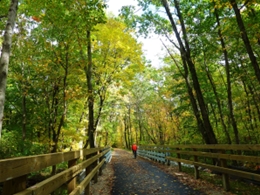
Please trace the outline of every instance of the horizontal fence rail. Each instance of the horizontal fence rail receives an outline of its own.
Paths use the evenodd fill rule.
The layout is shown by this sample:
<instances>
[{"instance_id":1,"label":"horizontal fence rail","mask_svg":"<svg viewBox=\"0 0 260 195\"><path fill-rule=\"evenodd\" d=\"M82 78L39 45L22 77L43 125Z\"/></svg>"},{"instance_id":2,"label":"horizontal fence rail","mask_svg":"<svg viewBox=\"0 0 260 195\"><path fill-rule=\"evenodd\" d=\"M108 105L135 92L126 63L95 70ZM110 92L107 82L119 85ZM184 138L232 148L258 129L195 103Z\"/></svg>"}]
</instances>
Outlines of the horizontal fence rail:
<instances>
[{"instance_id":1,"label":"horizontal fence rail","mask_svg":"<svg viewBox=\"0 0 260 195\"><path fill-rule=\"evenodd\" d=\"M70 195L75 194L80 194L85 191L85 195L90 193L90 182L93 178L97 183L98 175L102 175L102 167L105 163L110 161L111 157L111 151L110 147L99 147L101 148L85 149L77 151L54 153L50 154L22 157L0 160L0 183L3 183L2 195L9 195L13 194L18 195L48 195L53 192L61 186L65 184L67 185L67 190ZM27 176L31 173L37 172L42 170L48 167L57 165L65 162L68 164L68 168L59 173L53 175L47 179L32 186L26 187L27 180ZM85 176L83 180L77 185L77 178L84 170Z\"/></svg>"},{"instance_id":2,"label":"horizontal fence rail","mask_svg":"<svg viewBox=\"0 0 260 195\"><path fill-rule=\"evenodd\" d=\"M180 171L182 170L182 165L189 165L194 167L195 178L198 179L199 177L199 167L205 168L222 174L222 180L223 186L226 191L230 190L229 179L230 175L255 181L260 181L260 174L254 171L245 169L247 168L241 167L240 170L234 169L233 165L250 164L259 167L260 163L260 145L253 145L249 144L239 145L215 144L217 145L173 145L165 146L147 145L143 145L139 146L138 155L170 165L171 161L177 163Z\"/></svg>"}]
</instances>

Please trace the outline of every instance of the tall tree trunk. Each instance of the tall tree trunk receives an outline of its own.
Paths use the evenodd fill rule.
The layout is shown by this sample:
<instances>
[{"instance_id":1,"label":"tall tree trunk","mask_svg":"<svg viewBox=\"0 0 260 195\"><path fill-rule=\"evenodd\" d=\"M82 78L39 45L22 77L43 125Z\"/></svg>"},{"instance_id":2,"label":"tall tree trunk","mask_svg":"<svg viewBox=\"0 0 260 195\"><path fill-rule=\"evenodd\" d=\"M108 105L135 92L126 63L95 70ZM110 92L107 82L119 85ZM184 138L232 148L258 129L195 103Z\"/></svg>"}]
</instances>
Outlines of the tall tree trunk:
<instances>
[{"instance_id":1,"label":"tall tree trunk","mask_svg":"<svg viewBox=\"0 0 260 195\"><path fill-rule=\"evenodd\" d=\"M22 88L21 86L22 94L22 137L24 141L26 138L26 126L27 120L26 105L26 95L27 97L26 90L26 81L22 83ZM23 78L25 76L24 71L24 64L22 64L22 74Z\"/></svg>"},{"instance_id":2,"label":"tall tree trunk","mask_svg":"<svg viewBox=\"0 0 260 195\"><path fill-rule=\"evenodd\" d=\"M52 115L53 116L50 116L49 126L49 130L52 134L51 133L52 137L51 136L52 141L50 140L51 153L53 153L57 152L58 145L57 140L57 133L55 129L57 120L58 110L58 106L59 100L57 96L58 96L59 86L60 85L55 82L54 86L53 87L53 100L51 109ZM52 173L51 173L53 176L56 172L56 165L53 165L52 168Z\"/></svg>"},{"instance_id":3,"label":"tall tree trunk","mask_svg":"<svg viewBox=\"0 0 260 195\"><path fill-rule=\"evenodd\" d=\"M257 99L257 97L254 91L253 92L253 88L249 85L248 87L250 92L252 96L255 107L255 108L257 112L258 119L255 121L259 120L257 121L260 122L260 110L259 105L260 107L259 100L258 100ZM256 121L256 128L258 128L258 124L257 126L258 123ZM259 99L259 96L258 98ZM256 118L256 115L255 116Z\"/></svg>"},{"instance_id":4,"label":"tall tree trunk","mask_svg":"<svg viewBox=\"0 0 260 195\"><path fill-rule=\"evenodd\" d=\"M103 106L105 101L106 95L106 89L104 89L106 87L102 87L103 89L101 89L97 92L99 96L99 103L98 107L99 105L98 111L95 122L94 123L94 129L97 129L98 123L99 123L102 112Z\"/></svg>"},{"instance_id":5,"label":"tall tree trunk","mask_svg":"<svg viewBox=\"0 0 260 195\"><path fill-rule=\"evenodd\" d=\"M63 66L64 70L63 85L63 89L62 94L63 92L63 98L62 96L63 100L62 101L63 105L61 106L63 110L62 112L62 116L61 114L60 119L57 131L57 136L55 142L56 140L56 145L58 145L58 143L61 132L62 127L64 124L67 113L67 100L66 102L67 98L66 96L67 86L67 79L68 73L69 59L68 61L69 55L69 48L66 44L67 53L66 51L66 56L65 65Z\"/></svg>"},{"instance_id":6,"label":"tall tree trunk","mask_svg":"<svg viewBox=\"0 0 260 195\"><path fill-rule=\"evenodd\" d=\"M226 126L224 119L224 117L222 109L221 103L218 92L217 93L217 89L214 81L207 65L206 64L206 60L204 57L204 64L205 68L204 66L207 76L208 80L209 80L215 96L217 104L218 110L220 117L221 124L225 135L227 140L227 143L230 144L232 143L231 138ZM205 54L204 55L205 57Z\"/></svg>"},{"instance_id":7,"label":"tall tree trunk","mask_svg":"<svg viewBox=\"0 0 260 195\"><path fill-rule=\"evenodd\" d=\"M52 124L53 137L53 141L52 139L54 146L53 144L52 151L50 152L54 153L58 151L58 146L59 140L61 133L62 128L64 124L66 115L67 113L67 103L66 99L67 99L66 95L67 87L67 81L69 62L69 48L66 44L66 50L65 61L64 66L62 63L61 65L64 69L64 73L62 87L62 95L63 93L62 99L62 103L63 104L59 105L59 97L58 99L59 91L59 82L54 88L55 92L54 93L54 107L55 119L53 126ZM54 125L57 121L58 115L58 107L60 107L63 109L60 118L59 123L56 130L56 125ZM56 172L56 165L52 166L52 174L53 176Z\"/></svg>"},{"instance_id":8,"label":"tall tree trunk","mask_svg":"<svg viewBox=\"0 0 260 195\"><path fill-rule=\"evenodd\" d=\"M128 139L128 135L127 130L128 132L127 128L128 130L127 117L125 114L124 121L124 133L125 145L127 149L129 145Z\"/></svg>"},{"instance_id":9,"label":"tall tree trunk","mask_svg":"<svg viewBox=\"0 0 260 195\"><path fill-rule=\"evenodd\" d=\"M7 21L5 30L4 39L2 45L1 57L0 62L0 140L1 138L2 130L4 114L4 106L5 100L6 86L8 74L8 69L10 57L12 41L12 37L14 29L15 23L18 7L18 0L11 0L10 8L9 9Z\"/></svg>"},{"instance_id":10,"label":"tall tree trunk","mask_svg":"<svg viewBox=\"0 0 260 195\"><path fill-rule=\"evenodd\" d=\"M88 63L86 67L85 65L85 71L87 78L88 96L88 112L89 110L88 119L88 143L90 144L90 148L95 148L94 137L95 128L94 127L94 98L92 82L92 60L91 41L91 33L88 29L87 34L87 41L88 45L87 45Z\"/></svg>"},{"instance_id":11,"label":"tall tree trunk","mask_svg":"<svg viewBox=\"0 0 260 195\"><path fill-rule=\"evenodd\" d=\"M51 110L52 114L50 117L50 127L52 134L52 140L51 147L52 145L51 153L53 153L57 152L57 136L56 127L58 114L59 100L58 96L59 90L59 81L57 84L56 81L53 87L53 99L52 106Z\"/></svg>"},{"instance_id":12,"label":"tall tree trunk","mask_svg":"<svg viewBox=\"0 0 260 195\"><path fill-rule=\"evenodd\" d=\"M138 143L144 140L144 135L142 125L142 115L140 109L140 105L137 104L136 107L136 116L135 116L137 120L137 126L138 126L136 131L140 130L139 131L139 140L138 138L138 134L137 132L136 139L136 140Z\"/></svg>"},{"instance_id":13,"label":"tall tree trunk","mask_svg":"<svg viewBox=\"0 0 260 195\"><path fill-rule=\"evenodd\" d=\"M139 137L139 141L141 142L144 141L143 129L142 126L140 118L138 121Z\"/></svg>"},{"instance_id":14,"label":"tall tree trunk","mask_svg":"<svg viewBox=\"0 0 260 195\"><path fill-rule=\"evenodd\" d=\"M250 93L249 96L252 97L252 98L257 114L254 115L254 118L258 118L254 121L256 122L255 125L256 127L254 128L258 128L258 124L260 121L260 103L259 105L260 99L260 95L257 90L256 90L252 81L253 80L247 79L251 76L248 76L248 72L246 68L243 63L243 60L241 59L239 59L242 70L244 74L245 75L241 77L242 81L244 84L248 89ZM238 67L237 68L238 70Z\"/></svg>"},{"instance_id":15,"label":"tall tree trunk","mask_svg":"<svg viewBox=\"0 0 260 195\"><path fill-rule=\"evenodd\" d=\"M246 86L245 82L243 82L244 89L247 97L246 101L247 103L246 109L247 117L248 124L250 125L251 130L255 131L253 130L255 130L254 128L253 121L255 121L255 117L252 116L252 111L251 106L249 93Z\"/></svg>"},{"instance_id":16,"label":"tall tree trunk","mask_svg":"<svg viewBox=\"0 0 260 195\"><path fill-rule=\"evenodd\" d=\"M218 35L221 42L222 49L224 57L226 71L227 83L227 90L228 100L229 116L231 120L231 123L233 128L235 139L236 144L238 144L240 143L239 138L237 124L236 120L234 116L233 106L232 101L232 90L231 83L230 70L230 66L228 58L228 54L226 48L225 42L222 35L220 21L217 9L216 8L214 9L217 22L218 28ZM214 7L216 7L215 5Z\"/></svg>"},{"instance_id":17,"label":"tall tree trunk","mask_svg":"<svg viewBox=\"0 0 260 195\"><path fill-rule=\"evenodd\" d=\"M157 141L155 137L151 135L151 134L148 129L144 126L144 130L145 128L146 133L151 141L153 142L153 144L157 145Z\"/></svg>"},{"instance_id":18,"label":"tall tree trunk","mask_svg":"<svg viewBox=\"0 0 260 195\"><path fill-rule=\"evenodd\" d=\"M183 63L183 64L187 64L190 72L193 83L194 89L196 92L197 99L199 107L203 122L203 124L199 124L201 129L202 133L204 139L207 144L216 144L217 142L213 129L210 122L207 109L204 100L198 79L196 71L195 66L191 58L189 44L189 42L187 38L186 30L182 16L179 6L179 2L176 0L174 0L175 7L177 11L177 15L178 15L182 30L184 39L184 44L181 38L178 30L171 13L167 0L161 0L162 3L166 11L168 17L170 21L174 32L180 47L180 51Z\"/></svg>"},{"instance_id":19,"label":"tall tree trunk","mask_svg":"<svg viewBox=\"0 0 260 195\"><path fill-rule=\"evenodd\" d=\"M243 21L242 18L240 11L236 2L236 0L230 0L230 2L232 6L235 13L238 26L240 30L240 33L246 49L251 62L255 72L255 74L260 84L260 70L259 65L255 56L249 40L245 26Z\"/></svg>"},{"instance_id":20,"label":"tall tree trunk","mask_svg":"<svg viewBox=\"0 0 260 195\"><path fill-rule=\"evenodd\" d=\"M163 128L160 122L159 122L158 126L159 140L160 145L164 145L164 137Z\"/></svg>"},{"instance_id":21,"label":"tall tree trunk","mask_svg":"<svg viewBox=\"0 0 260 195\"><path fill-rule=\"evenodd\" d=\"M129 127L128 131L129 135L129 147L130 147L132 142L133 142L132 132L132 128L131 115L131 108L129 104L128 111L128 117Z\"/></svg>"},{"instance_id":22,"label":"tall tree trunk","mask_svg":"<svg viewBox=\"0 0 260 195\"><path fill-rule=\"evenodd\" d=\"M197 122L198 128L198 129L200 132L205 143L209 144L210 142L206 133L206 130L204 126L203 122L201 118L201 113L200 115L199 109L197 104L196 99L193 93L192 88L189 82L189 75L187 63L184 60L183 62L184 72L183 74L180 68L180 67L174 58L165 44L164 43L164 47L168 50L167 51L176 65L180 73L183 77L184 78L187 89L187 90L191 104L193 112L195 116Z\"/></svg>"},{"instance_id":23,"label":"tall tree trunk","mask_svg":"<svg viewBox=\"0 0 260 195\"><path fill-rule=\"evenodd\" d=\"M26 105L26 95L23 95L22 98L22 111L23 109L22 114L23 121L22 124L22 130L23 134L22 137L24 141L26 138L26 126L27 120Z\"/></svg>"}]
</instances>

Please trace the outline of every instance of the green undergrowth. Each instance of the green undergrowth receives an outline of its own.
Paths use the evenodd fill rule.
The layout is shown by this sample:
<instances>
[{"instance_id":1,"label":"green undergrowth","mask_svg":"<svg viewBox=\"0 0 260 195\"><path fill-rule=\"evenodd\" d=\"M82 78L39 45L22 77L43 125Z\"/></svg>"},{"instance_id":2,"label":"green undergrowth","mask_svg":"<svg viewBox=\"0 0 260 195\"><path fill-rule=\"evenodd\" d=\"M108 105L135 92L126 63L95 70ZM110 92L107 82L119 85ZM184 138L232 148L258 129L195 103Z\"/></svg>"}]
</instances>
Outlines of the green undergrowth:
<instances>
[{"instance_id":1,"label":"green undergrowth","mask_svg":"<svg viewBox=\"0 0 260 195\"><path fill-rule=\"evenodd\" d=\"M230 178L229 183L230 181L230 192L237 195L259 195L260 193L260 186L256 185L253 184L249 182L244 182L240 180L242 179L236 179ZM208 172L202 171L199 172L201 179L209 182L217 186L223 187L222 186L222 176L217 174L213 174ZM186 167L182 167L182 172L184 172L192 176L194 176L194 169L192 168Z\"/></svg>"}]
</instances>

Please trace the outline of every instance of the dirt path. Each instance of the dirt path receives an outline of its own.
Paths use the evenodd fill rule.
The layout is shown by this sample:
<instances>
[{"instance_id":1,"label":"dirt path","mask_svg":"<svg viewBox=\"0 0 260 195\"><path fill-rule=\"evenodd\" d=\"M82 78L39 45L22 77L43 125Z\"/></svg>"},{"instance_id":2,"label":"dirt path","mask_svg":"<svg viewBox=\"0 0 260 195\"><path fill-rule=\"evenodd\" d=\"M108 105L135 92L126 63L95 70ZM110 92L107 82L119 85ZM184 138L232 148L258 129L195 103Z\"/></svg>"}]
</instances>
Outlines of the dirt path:
<instances>
[{"instance_id":1,"label":"dirt path","mask_svg":"<svg viewBox=\"0 0 260 195\"><path fill-rule=\"evenodd\" d=\"M132 153L124 150L119 149L115 149L113 153L112 165L114 169L114 180L112 190L112 195L150 195L148 194L157 195L194 195L205 194L199 191L194 190L184 184L181 183L173 176L164 172L148 160L138 157L134 160Z\"/></svg>"}]
</instances>

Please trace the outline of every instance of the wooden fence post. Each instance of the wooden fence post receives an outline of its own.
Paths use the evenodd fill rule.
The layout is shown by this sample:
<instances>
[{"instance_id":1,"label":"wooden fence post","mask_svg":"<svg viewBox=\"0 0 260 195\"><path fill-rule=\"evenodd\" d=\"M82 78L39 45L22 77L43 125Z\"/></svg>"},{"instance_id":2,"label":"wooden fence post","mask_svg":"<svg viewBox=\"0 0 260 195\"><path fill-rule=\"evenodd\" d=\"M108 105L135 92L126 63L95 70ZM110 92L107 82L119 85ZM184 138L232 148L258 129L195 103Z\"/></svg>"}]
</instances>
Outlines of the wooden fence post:
<instances>
[{"instance_id":1,"label":"wooden fence post","mask_svg":"<svg viewBox=\"0 0 260 195\"><path fill-rule=\"evenodd\" d=\"M101 168L100 166L99 172L99 176L103 175L102 174L102 171L104 164ZM99 159L99 164L101 162L104 157L105 156L101 156ZM102 153L103 150L100 150L99 153Z\"/></svg>"},{"instance_id":2,"label":"wooden fence post","mask_svg":"<svg viewBox=\"0 0 260 195\"><path fill-rule=\"evenodd\" d=\"M98 173L97 171L93 178L95 184L96 183L98 182ZM92 169L93 169L98 165L99 161L99 159L97 159L92 165ZM98 150L97 152L93 154L97 155L99 154L99 151Z\"/></svg>"},{"instance_id":3,"label":"wooden fence post","mask_svg":"<svg viewBox=\"0 0 260 195\"><path fill-rule=\"evenodd\" d=\"M67 187L68 193L72 192L76 187L76 177L75 177L69 181L67 185ZM68 161L68 168L70 168L76 165L77 163L77 159L73 159L73 160Z\"/></svg>"},{"instance_id":4,"label":"wooden fence post","mask_svg":"<svg viewBox=\"0 0 260 195\"><path fill-rule=\"evenodd\" d=\"M12 195L18 192L22 191L26 189L26 183L27 175L23 175L25 176L21 176L4 182L4 185L2 193L4 195Z\"/></svg>"},{"instance_id":5,"label":"wooden fence post","mask_svg":"<svg viewBox=\"0 0 260 195\"><path fill-rule=\"evenodd\" d=\"M199 179L199 173L198 166L193 165L195 166L194 167L195 179ZM198 162L198 156L194 155L194 161L197 162ZM193 148L193 152L194 150L196 153L197 150Z\"/></svg>"},{"instance_id":6,"label":"wooden fence post","mask_svg":"<svg viewBox=\"0 0 260 195\"><path fill-rule=\"evenodd\" d=\"M167 155L164 157L170 156L172 154L168 152L167 151L165 155ZM171 165L170 162L171 162L168 158L167 161L167 165L170 166ZM168 147L167 150L170 150Z\"/></svg>"},{"instance_id":7,"label":"wooden fence post","mask_svg":"<svg viewBox=\"0 0 260 195\"><path fill-rule=\"evenodd\" d=\"M85 190L84 195L90 195L90 181L85 188ZM87 168L86 166L85 172L85 176L87 176L91 171L92 166L90 164ZM86 160L92 156L91 154L87 155L86 156Z\"/></svg>"},{"instance_id":8,"label":"wooden fence post","mask_svg":"<svg viewBox=\"0 0 260 195\"><path fill-rule=\"evenodd\" d=\"M182 171L181 162L178 162L179 171ZM181 159L181 156L178 152L177 154L177 158L180 159ZM178 148L176 148L176 150L181 150Z\"/></svg>"},{"instance_id":9,"label":"wooden fence post","mask_svg":"<svg viewBox=\"0 0 260 195\"><path fill-rule=\"evenodd\" d=\"M222 173L222 180L223 186L226 191L229 191L230 190L229 175L225 173ZM226 159L220 159L220 163L221 167L225 168L227 167L227 163ZM221 154L225 153L222 149L220 152L221 153L223 153Z\"/></svg>"}]
</instances>

